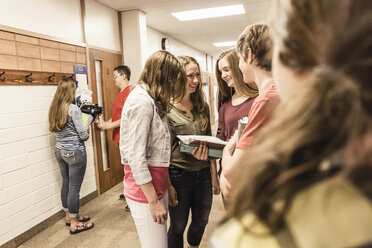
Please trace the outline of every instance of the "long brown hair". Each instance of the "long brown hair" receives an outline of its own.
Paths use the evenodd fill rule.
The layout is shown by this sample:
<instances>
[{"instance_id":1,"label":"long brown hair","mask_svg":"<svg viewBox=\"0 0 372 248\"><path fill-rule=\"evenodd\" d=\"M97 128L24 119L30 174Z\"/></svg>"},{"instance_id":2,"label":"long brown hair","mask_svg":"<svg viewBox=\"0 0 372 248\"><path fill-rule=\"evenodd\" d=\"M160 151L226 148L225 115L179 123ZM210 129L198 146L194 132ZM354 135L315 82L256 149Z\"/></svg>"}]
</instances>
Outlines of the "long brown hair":
<instances>
[{"instance_id":1,"label":"long brown hair","mask_svg":"<svg viewBox=\"0 0 372 248\"><path fill-rule=\"evenodd\" d=\"M154 100L159 112L158 113L162 118L171 108L170 99L182 99L185 92L186 76L182 66L175 56L166 51L160 50L150 56L147 60L139 80L139 84L145 84L148 88L148 93Z\"/></svg>"},{"instance_id":2,"label":"long brown hair","mask_svg":"<svg viewBox=\"0 0 372 248\"><path fill-rule=\"evenodd\" d=\"M75 82L70 79L64 78L59 81L57 89L50 106L48 115L49 125L49 130L52 132L56 132L61 131L67 122L68 118L68 111L69 107L73 100L75 96L76 87Z\"/></svg>"},{"instance_id":3,"label":"long brown hair","mask_svg":"<svg viewBox=\"0 0 372 248\"><path fill-rule=\"evenodd\" d=\"M221 53L216 62L215 69L216 77L218 84L218 110L222 105L222 104L230 100L236 89L240 94L241 94L247 97L256 97L258 94L258 89L257 85L253 82L248 84L244 83L243 75L239 68L239 59L235 49L231 49ZM222 78L222 74L220 70L218 65L219 61L224 58L225 58L232 73L232 77L234 81L234 87L230 88L227 84Z\"/></svg>"},{"instance_id":4,"label":"long brown hair","mask_svg":"<svg viewBox=\"0 0 372 248\"><path fill-rule=\"evenodd\" d=\"M372 2L361 0L277 0L271 19L275 45L278 47L279 59L282 65L300 74L307 75L307 80L302 82L303 89L293 98L288 100L284 99L276 110L269 123L259 133L252 148L246 154L248 162L238 169L241 178L244 174L245 179L234 185L235 189L232 204L226 218L240 217L248 211L252 211L274 231L282 227L285 213L287 212L296 193L322 179L327 174L319 167L323 162L340 152L348 156L341 167L342 175L347 171L351 175L362 167L368 175L365 179L371 181L371 161L366 159L372 152L372 147L366 147L361 155L355 155L350 144L358 143L367 135L371 135L372 103L372 89L371 85L372 71ZM281 208L273 207L277 202L284 203Z\"/></svg>"},{"instance_id":5,"label":"long brown hair","mask_svg":"<svg viewBox=\"0 0 372 248\"><path fill-rule=\"evenodd\" d=\"M199 116L201 120L201 128L203 131L207 129L208 123L208 116L209 114L207 110L208 108L206 101L205 95L202 88L201 72L199 64L196 59L190 56L177 56L178 59L182 65L185 71L186 71L186 66L190 64L190 63L194 63L197 65L200 74L198 79L199 83L197 87L195 92L190 95L190 97Z\"/></svg>"}]
</instances>

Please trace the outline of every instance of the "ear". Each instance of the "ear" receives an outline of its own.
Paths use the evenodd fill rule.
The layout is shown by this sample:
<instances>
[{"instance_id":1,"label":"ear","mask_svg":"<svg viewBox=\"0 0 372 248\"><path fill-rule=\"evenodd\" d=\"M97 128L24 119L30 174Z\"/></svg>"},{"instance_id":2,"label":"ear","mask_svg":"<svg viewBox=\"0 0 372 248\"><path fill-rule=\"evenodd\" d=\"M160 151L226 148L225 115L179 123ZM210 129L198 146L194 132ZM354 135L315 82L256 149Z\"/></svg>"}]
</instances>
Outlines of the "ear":
<instances>
[{"instance_id":1,"label":"ear","mask_svg":"<svg viewBox=\"0 0 372 248\"><path fill-rule=\"evenodd\" d=\"M255 56L252 52L250 48L248 48L248 55L247 60L248 64L252 64L254 62L255 58Z\"/></svg>"}]
</instances>

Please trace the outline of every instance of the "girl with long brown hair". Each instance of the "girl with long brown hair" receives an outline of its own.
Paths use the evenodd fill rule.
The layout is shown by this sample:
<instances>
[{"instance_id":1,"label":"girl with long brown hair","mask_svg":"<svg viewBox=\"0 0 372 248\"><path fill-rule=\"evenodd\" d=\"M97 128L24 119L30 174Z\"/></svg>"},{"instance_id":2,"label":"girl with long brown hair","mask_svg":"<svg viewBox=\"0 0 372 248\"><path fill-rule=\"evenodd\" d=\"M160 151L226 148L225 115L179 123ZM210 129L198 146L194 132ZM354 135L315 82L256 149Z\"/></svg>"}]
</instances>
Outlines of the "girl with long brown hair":
<instances>
[{"instance_id":1,"label":"girl with long brown hair","mask_svg":"<svg viewBox=\"0 0 372 248\"><path fill-rule=\"evenodd\" d=\"M125 173L124 180L124 193L137 229L142 248L167 248L167 223L168 195L167 191L168 185L168 169L170 162L171 148L167 114L171 108L171 99L183 99L186 77L182 65L172 54L166 51L157 51L148 58L141 75L138 83L129 95L124 106L121 119L119 148Z\"/></svg>"},{"instance_id":2,"label":"girl with long brown hair","mask_svg":"<svg viewBox=\"0 0 372 248\"><path fill-rule=\"evenodd\" d=\"M172 107L168 115L171 131L171 147L172 151L171 164L169 170L170 183L168 189L170 197L170 206L169 210L170 218L170 226L168 232L168 246L174 248L182 248L184 243L183 238L185 229L188 222L190 210L192 216L190 225L188 229L187 242L190 247L198 247L201 241L205 228L207 224L212 204L212 193L219 194L219 184L216 169L216 160L211 158L208 160L208 148L204 145L200 145L198 153L195 148L191 154L185 153L180 151L180 144L177 135L211 135L210 112L203 93L200 67L197 61L193 57L187 56L179 56L178 59L186 72L187 80L185 87L185 96L182 98L174 98Z\"/></svg>"},{"instance_id":3,"label":"girl with long brown hair","mask_svg":"<svg viewBox=\"0 0 372 248\"><path fill-rule=\"evenodd\" d=\"M89 136L88 131L90 127L86 128L83 123L81 110L75 105L72 102L75 96L76 87L75 82L70 79L63 79L59 81L57 89L49 109L49 130L56 133L55 155L61 171L62 179L61 199L63 208L66 214L66 225L70 227L70 234L76 234L80 232L88 230L94 227L94 223L84 223L91 219L88 217L79 216L79 195L85 172L87 159L84 141L88 140Z\"/></svg>"},{"instance_id":4,"label":"girl with long brown hair","mask_svg":"<svg viewBox=\"0 0 372 248\"><path fill-rule=\"evenodd\" d=\"M240 166L239 175L234 175L237 181L232 204L223 224L212 238L213 247L371 247L372 209L371 199L372 177L372 89L371 85L372 69L372 2L363 0L276 0L271 15L271 31L274 37L273 74L278 86L278 91L282 100L267 126L263 128L250 150L245 153L250 159Z\"/></svg>"},{"instance_id":5,"label":"girl with long brown hair","mask_svg":"<svg viewBox=\"0 0 372 248\"><path fill-rule=\"evenodd\" d=\"M236 49L232 49L221 53L216 62L216 77L218 84L218 107L219 113L217 137L223 140L229 140L234 133L238 126L238 121L244 117L248 116L249 111L254 100L258 93L257 85L253 82L244 83L243 75L239 68L239 58L236 52Z\"/></svg>"}]
</instances>

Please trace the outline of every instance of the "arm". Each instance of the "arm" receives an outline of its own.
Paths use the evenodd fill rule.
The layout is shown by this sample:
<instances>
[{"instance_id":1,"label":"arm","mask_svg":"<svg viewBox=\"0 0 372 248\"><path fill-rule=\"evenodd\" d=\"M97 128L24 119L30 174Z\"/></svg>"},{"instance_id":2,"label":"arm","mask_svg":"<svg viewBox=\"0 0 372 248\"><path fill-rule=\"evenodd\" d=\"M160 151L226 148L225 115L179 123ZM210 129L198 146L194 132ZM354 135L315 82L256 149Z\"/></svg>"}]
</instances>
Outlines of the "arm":
<instances>
[{"instance_id":1,"label":"arm","mask_svg":"<svg viewBox=\"0 0 372 248\"><path fill-rule=\"evenodd\" d=\"M225 130L225 124L224 111L225 107L224 103L220 108L218 114L218 125L216 137L222 140L226 141Z\"/></svg>"},{"instance_id":2,"label":"arm","mask_svg":"<svg viewBox=\"0 0 372 248\"><path fill-rule=\"evenodd\" d=\"M167 213L164 206L163 205L159 200L156 193L153 185L152 182L151 182L144 184L140 185L140 186L146 197L148 201L150 207L150 211L152 215L154 222L156 222L160 224L162 224L166 221L167 217Z\"/></svg>"},{"instance_id":3,"label":"arm","mask_svg":"<svg viewBox=\"0 0 372 248\"><path fill-rule=\"evenodd\" d=\"M177 194L177 193L174 187L171 182L169 175L169 172L168 175L168 187L169 201L169 205L173 207L177 206L178 205Z\"/></svg>"},{"instance_id":4,"label":"arm","mask_svg":"<svg viewBox=\"0 0 372 248\"><path fill-rule=\"evenodd\" d=\"M210 159L211 172L212 180L212 188L213 194L218 195L220 193L220 189L218 177L216 163L216 159Z\"/></svg>"},{"instance_id":5,"label":"arm","mask_svg":"<svg viewBox=\"0 0 372 248\"><path fill-rule=\"evenodd\" d=\"M82 118L82 113L80 109L75 105L71 104L69 110L69 115L70 115L72 119L78 134L81 140L85 141L89 139L89 135L87 131L87 129L84 125Z\"/></svg>"},{"instance_id":6,"label":"arm","mask_svg":"<svg viewBox=\"0 0 372 248\"><path fill-rule=\"evenodd\" d=\"M245 153L245 150L240 149L236 149L236 145L237 133L236 131L235 133L224 148L223 152L221 165L223 169L220 178L220 183L221 191L226 198L230 192L232 177L237 170L238 166L246 161L246 157L244 157Z\"/></svg>"},{"instance_id":7,"label":"arm","mask_svg":"<svg viewBox=\"0 0 372 248\"><path fill-rule=\"evenodd\" d=\"M113 122L112 123L112 119L108 120L107 122L103 121L98 123L97 126L101 129L103 130L116 128L121 126L120 125L121 120L119 119Z\"/></svg>"}]
</instances>

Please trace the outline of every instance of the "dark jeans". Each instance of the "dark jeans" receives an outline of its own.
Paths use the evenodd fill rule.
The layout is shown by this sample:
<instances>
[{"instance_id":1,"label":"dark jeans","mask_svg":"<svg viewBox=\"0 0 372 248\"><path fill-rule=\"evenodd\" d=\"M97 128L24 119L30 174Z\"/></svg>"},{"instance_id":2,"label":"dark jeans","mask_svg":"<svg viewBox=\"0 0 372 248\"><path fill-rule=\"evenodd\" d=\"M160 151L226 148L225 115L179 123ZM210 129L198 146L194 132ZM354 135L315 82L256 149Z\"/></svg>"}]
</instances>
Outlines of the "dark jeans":
<instances>
[{"instance_id":1,"label":"dark jeans","mask_svg":"<svg viewBox=\"0 0 372 248\"><path fill-rule=\"evenodd\" d=\"M189 245L194 246L198 246L200 243L206 226L208 222L210 212L212 204L212 189L210 167L197 171L193 171L193 172L180 169L170 168L169 171L170 179L177 192L178 204L176 207L169 206L170 222L170 226L168 232L168 248L183 248L183 234L187 225L190 209L192 215L191 222L187 234L187 240Z\"/></svg>"},{"instance_id":2,"label":"dark jeans","mask_svg":"<svg viewBox=\"0 0 372 248\"><path fill-rule=\"evenodd\" d=\"M85 175L87 159L85 150L66 151L55 148L55 155L59 165L62 177L62 181L61 198L62 204L64 211L68 211L70 217L77 217L79 210L79 205L80 191L84 176Z\"/></svg>"}]
</instances>

